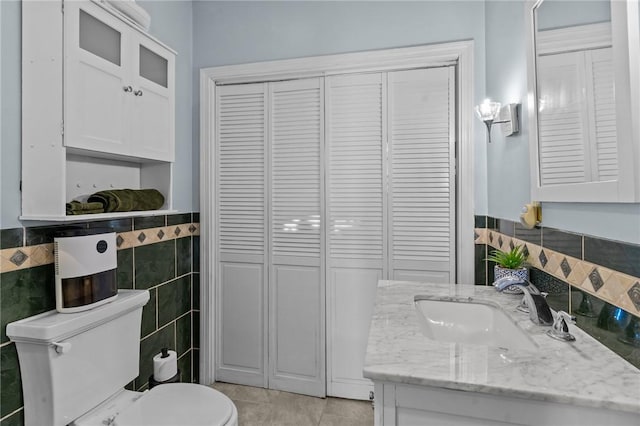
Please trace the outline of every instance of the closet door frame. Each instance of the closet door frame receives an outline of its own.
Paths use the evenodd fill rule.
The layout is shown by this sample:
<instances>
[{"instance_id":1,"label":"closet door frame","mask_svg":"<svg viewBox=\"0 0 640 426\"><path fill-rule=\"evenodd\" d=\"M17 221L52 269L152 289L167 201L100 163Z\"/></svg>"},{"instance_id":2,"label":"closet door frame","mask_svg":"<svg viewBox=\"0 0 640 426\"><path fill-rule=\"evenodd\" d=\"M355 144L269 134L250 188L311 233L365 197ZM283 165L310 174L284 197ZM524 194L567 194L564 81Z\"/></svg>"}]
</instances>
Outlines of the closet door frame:
<instances>
[{"instance_id":1,"label":"closet door frame","mask_svg":"<svg viewBox=\"0 0 640 426\"><path fill-rule=\"evenodd\" d=\"M474 279L473 262L474 250L473 231L474 225L473 190L474 162L472 105L473 107L474 41L462 41L430 45L295 59L206 68L200 70L200 240L201 244L200 261L201 268L200 277L200 354L199 358L200 384L212 384L215 380L215 365L216 295L217 291L214 287L216 272L216 240L215 214L216 130L215 126L216 106L216 86L226 84L274 81L278 80L372 71L383 71L453 65L457 67L456 84L457 91L456 104L458 123L456 138L457 148L456 180L458 216L456 220L457 283L473 285Z\"/></svg>"}]
</instances>

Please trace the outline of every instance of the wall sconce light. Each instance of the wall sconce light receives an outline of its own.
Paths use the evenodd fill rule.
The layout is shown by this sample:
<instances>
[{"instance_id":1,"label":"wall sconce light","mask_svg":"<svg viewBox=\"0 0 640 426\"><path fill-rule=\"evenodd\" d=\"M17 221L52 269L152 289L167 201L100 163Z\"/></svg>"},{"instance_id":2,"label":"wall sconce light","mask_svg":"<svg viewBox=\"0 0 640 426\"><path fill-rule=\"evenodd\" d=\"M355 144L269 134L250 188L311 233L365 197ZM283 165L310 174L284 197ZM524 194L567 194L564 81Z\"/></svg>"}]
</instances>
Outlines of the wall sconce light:
<instances>
[{"instance_id":1,"label":"wall sconce light","mask_svg":"<svg viewBox=\"0 0 640 426\"><path fill-rule=\"evenodd\" d=\"M509 136L519 132L518 109L519 104L511 103L503 106L498 102L493 102L489 99L485 99L482 104L476 106L475 111L478 118L484 122L487 128L488 138L488 142L491 143L491 128L493 124L502 124L502 129L505 136Z\"/></svg>"}]
</instances>

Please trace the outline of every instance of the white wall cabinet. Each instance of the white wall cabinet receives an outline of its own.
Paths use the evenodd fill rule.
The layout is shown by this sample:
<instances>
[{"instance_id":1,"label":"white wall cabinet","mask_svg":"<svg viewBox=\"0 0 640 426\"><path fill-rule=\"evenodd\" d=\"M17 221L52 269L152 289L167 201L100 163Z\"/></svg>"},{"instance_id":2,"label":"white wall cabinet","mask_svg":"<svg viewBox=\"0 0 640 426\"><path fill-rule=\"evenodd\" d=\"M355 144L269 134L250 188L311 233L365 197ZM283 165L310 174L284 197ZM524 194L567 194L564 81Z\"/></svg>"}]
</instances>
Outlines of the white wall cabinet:
<instances>
[{"instance_id":1,"label":"white wall cabinet","mask_svg":"<svg viewBox=\"0 0 640 426\"><path fill-rule=\"evenodd\" d=\"M171 210L171 182L175 148L175 52L133 25L118 12L104 4L90 1L51 1L47 2L24 2L22 10L23 51L22 220L80 220L81 216L65 216L65 203L105 189L133 188L157 188L165 197L164 213ZM86 215L90 218L143 214L139 212L112 214Z\"/></svg>"},{"instance_id":2,"label":"white wall cabinet","mask_svg":"<svg viewBox=\"0 0 640 426\"><path fill-rule=\"evenodd\" d=\"M96 4L89 2L67 2L65 6L64 18L65 48L64 87L65 103L64 112L65 146L87 150L153 160L174 161L174 82L175 56L173 52L146 36L134 30L127 24Z\"/></svg>"}]
</instances>

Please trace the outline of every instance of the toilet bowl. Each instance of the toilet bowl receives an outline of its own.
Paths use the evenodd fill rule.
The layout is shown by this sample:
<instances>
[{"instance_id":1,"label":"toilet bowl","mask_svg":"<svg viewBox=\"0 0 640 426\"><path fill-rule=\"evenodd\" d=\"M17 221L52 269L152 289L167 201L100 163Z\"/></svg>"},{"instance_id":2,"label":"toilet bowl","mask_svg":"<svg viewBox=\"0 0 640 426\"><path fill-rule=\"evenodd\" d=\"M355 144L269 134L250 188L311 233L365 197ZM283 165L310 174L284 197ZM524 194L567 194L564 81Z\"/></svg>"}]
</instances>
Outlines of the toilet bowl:
<instances>
[{"instance_id":1,"label":"toilet bowl","mask_svg":"<svg viewBox=\"0 0 640 426\"><path fill-rule=\"evenodd\" d=\"M125 391L124 387L139 375L140 348L140 334L142 307L149 301L149 292L145 290L120 290L115 300L90 310L74 313L61 313L51 311L8 324L7 335L16 345L20 366L23 390L25 426L106 426L236 426L238 421L237 411L232 401L220 392L203 385L187 383L172 383L159 385L146 392Z\"/></svg>"},{"instance_id":2,"label":"toilet bowl","mask_svg":"<svg viewBox=\"0 0 640 426\"><path fill-rule=\"evenodd\" d=\"M230 399L223 394L211 388L199 384L174 383L155 387L149 391L143 393L123 390L109 400L72 422L70 426L102 426L106 425L121 426L238 426L238 417L236 407Z\"/></svg>"}]
</instances>

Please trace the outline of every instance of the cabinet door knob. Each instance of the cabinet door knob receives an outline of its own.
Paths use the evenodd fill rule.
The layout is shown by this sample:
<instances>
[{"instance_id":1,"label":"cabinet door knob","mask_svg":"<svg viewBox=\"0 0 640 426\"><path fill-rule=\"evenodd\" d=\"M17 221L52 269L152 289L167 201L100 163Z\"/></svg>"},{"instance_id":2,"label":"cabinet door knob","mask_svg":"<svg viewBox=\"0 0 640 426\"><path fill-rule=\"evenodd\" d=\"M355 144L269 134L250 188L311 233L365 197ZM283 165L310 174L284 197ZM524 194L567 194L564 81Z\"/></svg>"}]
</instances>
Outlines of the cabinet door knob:
<instances>
[{"instance_id":1,"label":"cabinet door knob","mask_svg":"<svg viewBox=\"0 0 640 426\"><path fill-rule=\"evenodd\" d=\"M130 86L124 86L123 88L124 92L132 92L133 90L132 86L128 85Z\"/></svg>"},{"instance_id":2,"label":"cabinet door knob","mask_svg":"<svg viewBox=\"0 0 640 426\"><path fill-rule=\"evenodd\" d=\"M134 95L137 96L141 96L143 95L143 91L141 90L136 90L135 92L134 90Z\"/></svg>"}]
</instances>

